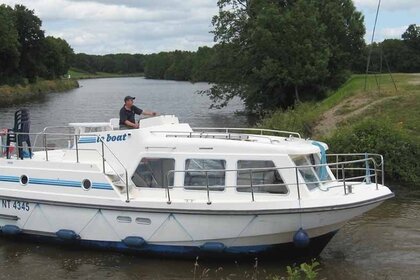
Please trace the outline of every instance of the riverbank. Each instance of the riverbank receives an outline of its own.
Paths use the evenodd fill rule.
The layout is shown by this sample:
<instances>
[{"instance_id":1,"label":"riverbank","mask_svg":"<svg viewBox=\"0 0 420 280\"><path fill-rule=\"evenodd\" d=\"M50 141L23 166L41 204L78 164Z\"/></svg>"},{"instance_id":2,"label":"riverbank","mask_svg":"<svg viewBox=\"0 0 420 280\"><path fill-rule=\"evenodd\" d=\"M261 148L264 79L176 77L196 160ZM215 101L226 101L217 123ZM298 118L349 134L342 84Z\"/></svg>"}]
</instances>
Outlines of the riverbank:
<instances>
[{"instance_id":1,"label":"riverbank","mask_svg":"<svg viewBox=\"0 0 420 280\"><path fill-rule=\"evenodd\" d=\"M414 187L420 187L420 168L416 161L420 154L420 112L419 108L420 100L420 74L402 74L396 73L392 77L388 74L376 75L368 75L367 86L365 91L365 75L354 75L338 90L330 93L327 98L320 102L312 103L302 103L286 111L277 111L261 121L260 126L273 129L299 131L303 136L322 140L330 144L330 151L340 153L363 152L370 152L383 154L386 162L385 166L387 176L404 184Z\"/></svg>"},{"instance_id":2,"label":"riverbank","mask_svg":"<svg viewBox=\"0 0 420 280\"><path fill-rule=\"evenodd\" d=\"M79 87L77 80L73 79L59 79L55 80L40 80L33 84L11 86L7 85L0 85L0 107L10 106L9 105L22 103L30 100L40 98L46 94L53 92L62 92L70 90Z\"/></svg>"},{"instance_id":3,"label":"riverbank","mask_svg":"<svg viewBox=\"0 0 420 280\"><path fill-rule=\"evenodd\" d=\"M72 79L89 79L110 78L131 77L143 77L145 73L129 73L123 74L113 73L101 72L91 73L77 69L73 68L71 68L68 72L68 76L69 74Z\"/></svg>"}]
</instances>

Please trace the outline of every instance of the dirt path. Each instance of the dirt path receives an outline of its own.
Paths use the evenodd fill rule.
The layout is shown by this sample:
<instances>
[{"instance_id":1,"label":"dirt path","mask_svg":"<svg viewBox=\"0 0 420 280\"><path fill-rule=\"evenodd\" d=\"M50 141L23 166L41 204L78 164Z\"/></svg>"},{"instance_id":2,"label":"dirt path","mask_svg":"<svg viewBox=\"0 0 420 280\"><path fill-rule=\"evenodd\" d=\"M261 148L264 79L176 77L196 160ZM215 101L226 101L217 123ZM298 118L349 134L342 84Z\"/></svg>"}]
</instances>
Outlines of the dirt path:
<instances>
[{"instance_id":1,"label":"dirt path","mask_svg":"<svg viewBox=\"0 0 420 280\"><path fill-rule=\"evenodd\" d=\"M320 120L314 128L313 133L316 136L325 135L329 134L336 129L338 124L355 116L362 114L366 110L378 104L387 100L398 98L400 96L392 96L384 97L377 99L373 101L371 97L361 96L354 96L349 99L344 103L336 106L327 111L322 115Z\"/></svg>"}]
</instances>

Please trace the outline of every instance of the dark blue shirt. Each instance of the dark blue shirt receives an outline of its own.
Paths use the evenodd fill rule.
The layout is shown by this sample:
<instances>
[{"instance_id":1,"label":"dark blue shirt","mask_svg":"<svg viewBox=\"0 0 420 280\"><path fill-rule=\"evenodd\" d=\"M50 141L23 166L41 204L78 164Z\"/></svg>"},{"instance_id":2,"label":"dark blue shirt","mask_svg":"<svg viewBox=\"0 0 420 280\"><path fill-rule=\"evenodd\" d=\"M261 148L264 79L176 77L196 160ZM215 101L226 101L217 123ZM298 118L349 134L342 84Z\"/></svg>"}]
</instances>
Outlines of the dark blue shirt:
<instances>
[{"instance_id":1,"label":"dark blue shirt","mask_svg":"<svg viewBox=\"0 0 420 280\"><path fill-rule=\"evenodd\" d=\"M125 125L125 121L127 120L133 123L135 123L135 115L141 115L143 111L143 110L133 105L130 110L127 110L125 106L122 107L120 111L120 119L119 124L121 125Z\"/></svg>"}]
</instances>

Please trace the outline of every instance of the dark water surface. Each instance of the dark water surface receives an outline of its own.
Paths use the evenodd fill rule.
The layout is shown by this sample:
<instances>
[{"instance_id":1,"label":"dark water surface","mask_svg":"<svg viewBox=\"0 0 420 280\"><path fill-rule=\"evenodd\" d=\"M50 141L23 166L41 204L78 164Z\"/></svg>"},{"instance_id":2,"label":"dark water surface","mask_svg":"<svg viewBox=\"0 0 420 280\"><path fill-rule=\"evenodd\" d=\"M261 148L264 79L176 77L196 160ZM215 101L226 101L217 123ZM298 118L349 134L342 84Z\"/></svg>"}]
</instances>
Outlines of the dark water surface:
<instances>
[{"instance_id":1,"label":"dark water surface","mask_svg":"<svg viewBox=\"0 0 420 280\"><path fill-rule=\"evenodd\" d=\"M256 270L253 263L228 261L200 262L194 276L194 260L180 260L154 259L108 252L102 252L0 239L0 279L178 279L266 279L270 275L277 274L284 275L285 267L294 263L274 260L259 262ZM333 279L420 279L420 191L409 191L393 188L397 197L387 201L377 208L347 223L332 240L322 253L318 260L321 264L320 278ZM247 118L234 115L234 111L241 110L243 105L238 101L234 102L231 107L221 111L207 109L210 103L206 97L194 94L195 90L205 89L209 85L202 83L194 84L179 82L145 80L140 78L119 78L112 79L84 80L80 82L81 88L65 93L48 94L44 100L24 105L31 110L33 127L32 131L38 131L47 125L64 125L69 122L90 121L104 121L117 116L124 95L135 95L140 107L156 110L161 113L178 115L181 121L190 123L196 126L247 126ZM0 108L0 127L11 127L13 114L17 107Z\"/></svg>"}]
</instances>

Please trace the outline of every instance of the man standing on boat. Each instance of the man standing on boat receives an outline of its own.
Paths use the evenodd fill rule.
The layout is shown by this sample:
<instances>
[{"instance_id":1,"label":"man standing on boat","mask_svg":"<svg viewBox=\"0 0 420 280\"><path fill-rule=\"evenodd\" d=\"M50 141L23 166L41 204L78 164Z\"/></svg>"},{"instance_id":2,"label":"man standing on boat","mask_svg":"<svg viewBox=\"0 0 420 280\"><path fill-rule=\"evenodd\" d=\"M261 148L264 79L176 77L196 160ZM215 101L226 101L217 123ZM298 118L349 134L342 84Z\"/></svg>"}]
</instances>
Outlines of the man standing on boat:
<instances>
[{"instance_id":1,"label":"man standing on boat","mask_svg":"<svg viewBox=\"0 0 420 280\"><path fill-rule=\"evenodd\" d=\"M143 110L137 107L133 104L134 102L135 97L130 96L126 96L124 99L124 106L121 108L120 113L120 118L119 125L128 128L139 128L139 124L135 122L135 114L140 115L155 116L158 114L155 112L143 111Z\"/></svg>"}]
</instances>

